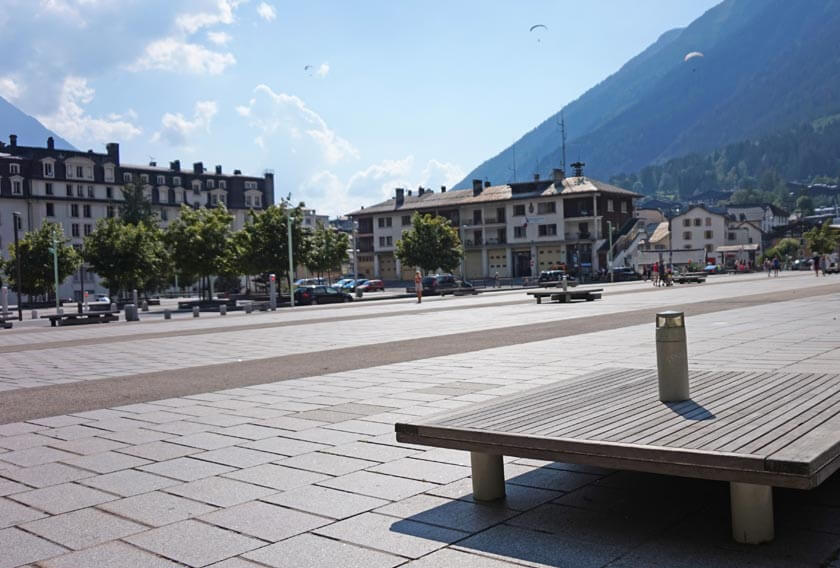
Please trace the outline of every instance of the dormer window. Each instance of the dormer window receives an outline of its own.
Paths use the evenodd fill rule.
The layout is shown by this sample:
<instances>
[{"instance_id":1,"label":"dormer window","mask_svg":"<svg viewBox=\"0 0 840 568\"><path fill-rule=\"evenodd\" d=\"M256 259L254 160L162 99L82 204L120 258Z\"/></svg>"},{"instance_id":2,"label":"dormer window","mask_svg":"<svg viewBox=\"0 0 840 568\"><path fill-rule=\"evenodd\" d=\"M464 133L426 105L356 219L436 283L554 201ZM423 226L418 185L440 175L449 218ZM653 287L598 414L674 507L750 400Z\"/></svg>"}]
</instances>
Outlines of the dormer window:
<instances>
[{"instance_id":1,"label":"dormer window","mask_svg":"<svg viewBox=\"0 0 840 568\"><path fill-rule=\"evenodd\" d=\"M206 182L206 187L209 189L213 189L215 185L215 184L214 180L210 179L209 178Z\"/></svg>"},{"instance_id":2,"label":"dormer window","mask_svg":"<svg viewBox=\"0 0 840 568\"><path fill-rule=\"evenodd\" d=\"M181 186L181 180L180 176L176 176L174 177L173 178L173 185L177 187Z\"/></svg>"},{"instance_id":3,"label":"dormer window","mask_svg":"<svg viewBox=\"0 0 840 568\"><path fill-rule=\"evenodd\" d=\"M123 175L123 179L124 183L131 183L132 181L132 174L129 172L124 172Z\"/></svg>"},{"instance_id":4,"label":"dormer window","mask_svg":"<svg viewBox=\"0 0 840 568\"><path fill-rule=\"evenodd\" d=\"M50 178L54 177L54 172L53 163L51 162L44 162L43 165L43 173L44 177L50 177Z\"/></svg>"},{"instance_id":5,"label":"dormer window","mask_svg":"<svg viewBox=\"0 0 840 568\"><path fill-rule=\"evenodd\" d=\"M141 174L140 177L141 183L146 184L148 184L149 178L150 177L146 174Z\"/></svg>"},{"instance_id":6,"label":"dormer window","mask_svg":"<svg viewBox=\"0 0 840 568\"><path fill-rule=\"evenodd\" d=\"M75 170L76 178L80 179L84 178L84 167L82 166L76 166Z\"/></svg>"},{"instance_id":7,"label":"dormer window","mask_svg":"<svg viewBox=\"0 0 840 568\"><path fill-rule=\"evenodd\" d=\"M114 180L114 168L109 166L104 168L104 178L106 182L113 182Z\"/></svg>"},{"instance_id":8,"label":"dormer window","mask_svg":"<svg viewBox=\"0 0 840 568\"><path fill-rule=\"evenodd\" d=\"M226 184L226 180L220 180L219 183L219 188L221 189L225 189L227 188Z\"/></svg>"},{"instance_id":9,"label":"dormer window","mask_svg":"<svg viewBox=\"0 0 840 568\"><path fill-rule=\"evenodd\" d=\"M157 185L165 185L165 176L161 175L158 175L156 181Z\"/></svg>"},{"instance_id":10,"label":"dormer window","mask_svg":"<svg viewBox=\"0 0 840 568\"><path fill-rule=\"evenodd\" d=\"M257 189L257 183L254 181L246 181L245 184L245 188L246 190L253 189Z\"/></svg>"},{"instance_id":11,"label":"dormer window","mask_svg":"<svg viewBox=\"0 0 840 568\"><path fill-rule=\"evenodd\" d=\"M9 165L9 171L11 175L19 175L20 173L20 165L18 164L14 164L14 163Z\"/></svg>"}]
</instances>

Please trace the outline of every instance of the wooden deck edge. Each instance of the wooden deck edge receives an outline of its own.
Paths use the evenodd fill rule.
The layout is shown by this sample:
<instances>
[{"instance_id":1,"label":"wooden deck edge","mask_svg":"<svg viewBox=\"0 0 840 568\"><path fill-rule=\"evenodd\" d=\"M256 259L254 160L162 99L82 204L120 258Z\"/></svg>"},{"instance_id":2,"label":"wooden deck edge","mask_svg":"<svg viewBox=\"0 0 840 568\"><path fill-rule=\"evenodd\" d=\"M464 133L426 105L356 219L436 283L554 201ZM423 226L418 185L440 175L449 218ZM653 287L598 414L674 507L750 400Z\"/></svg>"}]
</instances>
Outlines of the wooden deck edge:
<instances>
[{"instance_id":1,"label":"wooden deck edge","mask_svg":"<svg viewBox=\"0 0 840 568\"><path fill-rule=\"evenodd\" d=\"M548 460L617 469L722 481L734 481L799 489L811 489L823 481L812 476L793 473L768 471L764 467L764 459L739 455L713 454L685 449L679 449L598 442L587 442L506 434L437 428L432 433L427 427L398 423L396 427L396 437L398 442L468 451L476 451L525 458ZM460 432L469 433L470 440L456 434Z\"/></svg>"}]
</instances>

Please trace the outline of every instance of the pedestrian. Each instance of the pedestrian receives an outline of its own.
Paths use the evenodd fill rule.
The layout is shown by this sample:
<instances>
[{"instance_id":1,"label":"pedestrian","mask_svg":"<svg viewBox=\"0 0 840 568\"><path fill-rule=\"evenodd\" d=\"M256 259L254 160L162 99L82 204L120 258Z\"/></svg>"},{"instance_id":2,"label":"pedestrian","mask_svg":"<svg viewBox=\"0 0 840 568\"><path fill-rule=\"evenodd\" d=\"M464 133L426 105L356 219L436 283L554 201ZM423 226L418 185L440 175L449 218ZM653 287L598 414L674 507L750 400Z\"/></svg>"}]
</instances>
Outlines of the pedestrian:
<instances>
[{"instance_id":1,"label":"pedestrian","mask_svg":"<svg viewBox=\"0 0 840 568\"><path fill-rule=\"evenodd\" d=\"M780 263L781 265L780 260L777 255L773 260L772 265L773 269L774 277L779 277Z\"/></svg>"},{"instance_id":2,"label":"pedestrian","mask_svg":"<svg viewBox=\"0 0 840 568\"><path fill-rule=\"evenodd\" d=\"M652 273L652 282L654 286L659 286L659 265L658 261L653 264Z\"/></svg>"},{"instance_id":3,"label":"pedestrian","mask_svg":"<svg viewBox=\"0 0 840 568\"><path fill-rule=\"evenodd\" d=\"M423 292L422 283L422 277L420 271L416 270L414 279L416 295L417 295L417 304L421 303L422 297L422 290Z\"/></svg>"},{"instance_id":4,"label":"pedestrian","mask_svg":"<svg viewBox=\"0 0 840 568\"><path fill-rule=\"evenodd\" d=\"M766 258L764 262L764 269L767 271L768 279L771 275L772 264L769 258Z\"/></svg>"},{"instance_id":5,"label":"pedestrian","mask_svg":"<svg viewBox=\"0 0 840 568\"><path fill-rule=\"evenodd\" d=\"M494 281L494 288L498 288L499 286L499 273L497 272L495 272Z\"/></svg>"},{"instance_id":6,"label":"pedestrian","mask_svg":"<svg viewBox=\"0 0 840 568\"><path fill-rule=\"evenodd\" d=\"M819 277L820 265L820 257L819 255L815 255L812 260L813 267L815 274L816 277Z\"/></svg>"}]
</instances>

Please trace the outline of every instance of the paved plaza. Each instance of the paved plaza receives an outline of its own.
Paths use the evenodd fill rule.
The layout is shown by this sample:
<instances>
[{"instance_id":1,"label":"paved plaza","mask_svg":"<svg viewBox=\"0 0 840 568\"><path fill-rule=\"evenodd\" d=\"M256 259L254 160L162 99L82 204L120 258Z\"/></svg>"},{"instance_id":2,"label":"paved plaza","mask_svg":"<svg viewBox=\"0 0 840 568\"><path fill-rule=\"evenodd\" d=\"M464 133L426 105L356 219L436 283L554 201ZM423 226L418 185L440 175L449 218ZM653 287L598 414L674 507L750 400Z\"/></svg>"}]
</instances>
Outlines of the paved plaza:
<instances>
[{"instance_id":1,"label":"paved plaza","mask_svg":"<svg viewBox=\"0 0 840 568\"><path fill-rule=\"evenodd\" d=\"M468 453L396 443L393 423L485 401L596 370L617 367L655 368L653 312L673 306L687 311L690 367L697 369L840 373L840 278L788 273L777 279L763 275L711 277L707 284L657 289L641 282L606 286L602 302L537 305L520 290L415 302L405 299L280 311L266 314L232 314L55 329L30 326L0 333L0 566L85 567L121 566L312 567L423 567L499 568L512 566L627 567L656 566L840 566L840 481L836 475L814 491L776 490L776 540L764 546L738 545L730 539L728 484L513 458L506 459L507 499L485 505L472 501ZM93 406L70 396L76 389L97 401ZM50 399L48 415L38 404Z\"/></svg>"}]
</instances>

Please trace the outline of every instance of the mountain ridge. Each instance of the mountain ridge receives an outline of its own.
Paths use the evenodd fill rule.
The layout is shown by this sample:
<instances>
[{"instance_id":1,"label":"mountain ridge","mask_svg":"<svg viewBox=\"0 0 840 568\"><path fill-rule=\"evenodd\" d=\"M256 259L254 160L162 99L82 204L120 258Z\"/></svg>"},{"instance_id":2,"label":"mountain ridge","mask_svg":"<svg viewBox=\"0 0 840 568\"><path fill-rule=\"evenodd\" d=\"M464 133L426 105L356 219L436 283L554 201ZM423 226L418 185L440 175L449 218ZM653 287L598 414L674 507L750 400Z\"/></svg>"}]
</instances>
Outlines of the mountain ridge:
<instances>
[{"instance_id":1,"label":"mountain ridge","mask_svg":"<svg viewBox=\"0 0 840 568\"><path fill-rule=\"evenodd\" d=\"M46 146L47 137L54 137L55 147L68 150L77 150L72 144L46 127L35 118L25 113L0 95L0 136L7 142L9 134L16 134L18 138L17 144L25 146Z\"/></svg>"}]
</instances>

